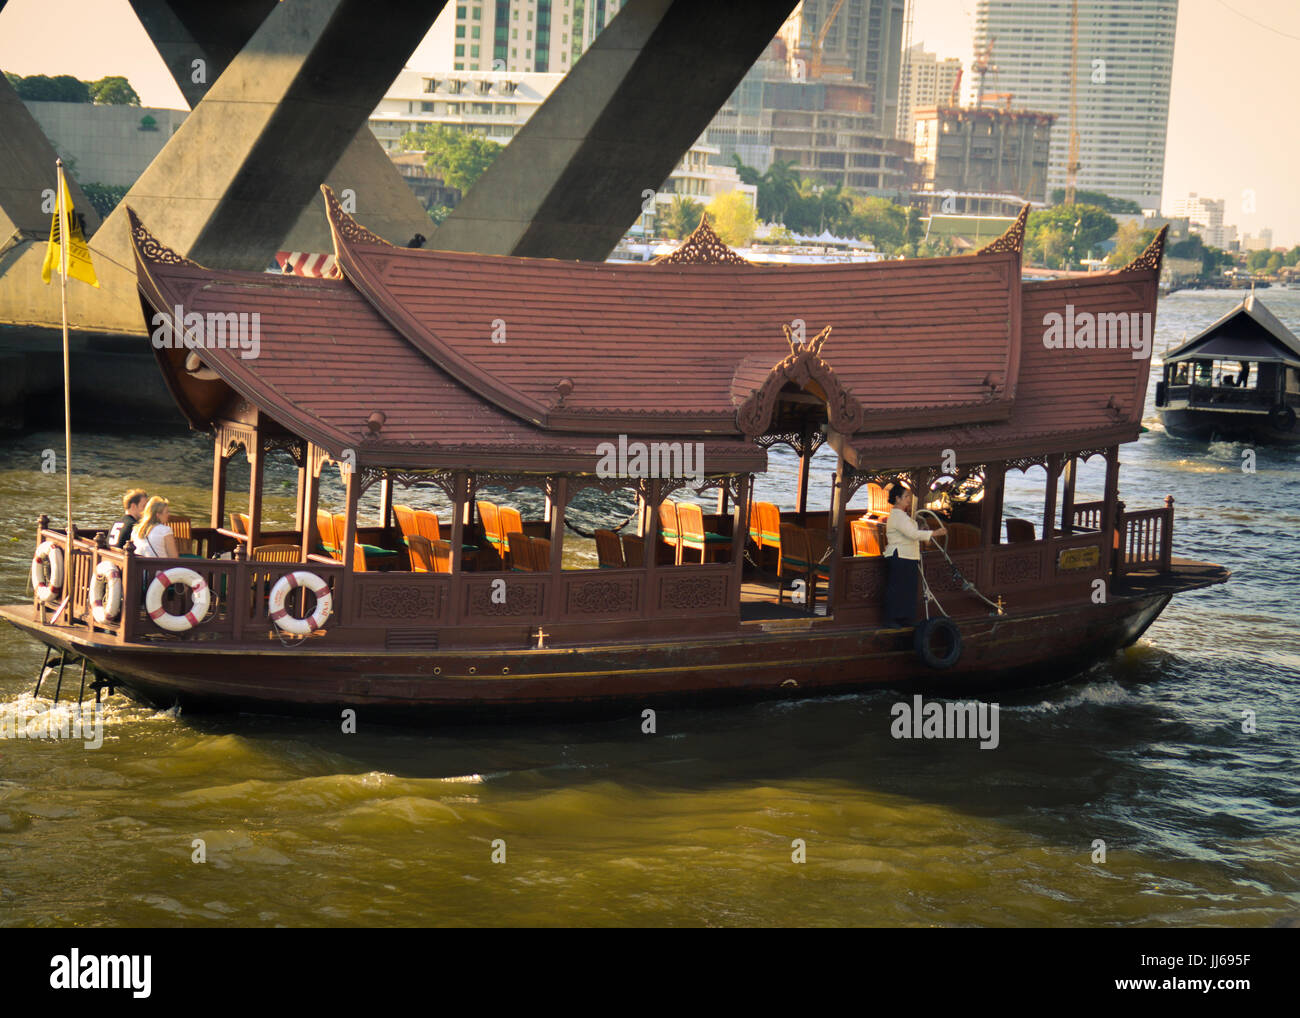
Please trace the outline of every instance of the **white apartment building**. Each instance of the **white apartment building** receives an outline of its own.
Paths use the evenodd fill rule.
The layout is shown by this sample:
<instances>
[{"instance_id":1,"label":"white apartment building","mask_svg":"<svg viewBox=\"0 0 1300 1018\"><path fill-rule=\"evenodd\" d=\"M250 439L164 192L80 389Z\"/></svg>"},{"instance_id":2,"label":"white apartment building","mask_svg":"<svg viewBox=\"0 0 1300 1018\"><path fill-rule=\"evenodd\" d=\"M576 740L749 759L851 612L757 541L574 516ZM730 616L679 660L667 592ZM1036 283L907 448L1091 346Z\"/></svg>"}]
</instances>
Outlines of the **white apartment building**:
<instances>
[{"instance_id":1,"label":"white apartment building","mask_svg":"<svg viewBox=\"0 0 1300 1018\"><path fill-rule=\"evenodd\" d=\"M1081 0L1078 4L1078 54L1076 76L1079 146L1077 187L1135 201L1143 208L1160 208L1174 43L1178 0L1126 0L1122 3ZM992 62L996 69L985 79L985 93L1011 93L1013 108L1053 112L1060 116L1053 131L1049 169L1049 190L1065 187L1070 125L1071 0L976 0L976 51L993 41Z\"/></svg>"},{"instance_id":2,"label":"white apartment building","mask_svg":"<svg viewBox=\"0 0 1300 1018\"><path fill-rule=\"evenodd\" d=\"M1187 218L1192 231L1201 235L1203 241L1206 245L1218 248L1226 248L1226 243L1224 222L1225 201L1221 199L1212 199L1200 196L1196 193L1190 193L1184 198L1174 199L1167 215Z\"/></svg>"},{"instance_id":3,"label":"white apartment building","mask_svg":"<svg viewBox=\"0 0 1300 1018\"><path fill-rule=\"evenodd\" d=\"M959 104L953 98L953 93L962 73L961 62L958 58L937 59L936 54L924 51L923 44L919 43L905 51L899 85L899 109L897 137L910 141L915 137L916 128L915 113L916 109Z\"/></svg>"},{"instance_id":4,"label":"white apartment building","mask_svg":"<svg viewBox=\"0 0 1300 1018\"><path fill-rule=\"evenodd\" d=\"M424 72L404 68L369 119L369 128L388 152L400 152L402 135L426 125L439 124L482 135L505 146L518 132L564 77L558 73L515 73L506 71L452 72ZM721 193L740 191L756 202L756 186L743 184L733 166L709 162L721 158L720 150L700 139L689 149L657 194L659 204L670 202L674 194L686 194L705 203Z\"/></svg>"},{"instance_id":5,"label":"white apartment building","mask_svg":"<svg viewBox=\"0 0 1300 1018\"><path fill-rule=\"evenodd\" d=\"M1245 234L1242 239L1242 249L1246 251L1271 251L1273 246L1273 231L1269 228L1261 228L1257 235Z\"/></svg>"},{"instance_id":6,"label":"white apartment building","mask_svg":"<svg viewBox=\"0 0 1300 1018\"><path fill-rule=\"evenodd\" d=\"M452 70L566 73L621 7L621 0L480 0L475 2L456 4L452 48L439 63Z\"/></svg>"}]
</instances>

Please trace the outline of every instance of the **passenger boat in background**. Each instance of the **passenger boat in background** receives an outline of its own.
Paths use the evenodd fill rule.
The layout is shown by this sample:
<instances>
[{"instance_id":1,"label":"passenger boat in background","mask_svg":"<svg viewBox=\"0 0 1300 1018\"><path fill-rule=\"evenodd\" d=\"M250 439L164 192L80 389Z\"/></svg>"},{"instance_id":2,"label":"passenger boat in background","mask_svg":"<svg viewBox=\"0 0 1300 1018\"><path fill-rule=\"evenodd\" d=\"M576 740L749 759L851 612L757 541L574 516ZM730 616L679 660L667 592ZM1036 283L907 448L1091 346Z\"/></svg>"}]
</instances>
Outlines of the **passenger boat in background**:
<instances>
[{"instance_id":1,"label":"passenger boat in background","mask_svg":"<svg viewBox=\"0 0 1300 1018\"><path fill-rule=\"evenodd\" d=\"M1044 323L1062 312L1154 315L1164 235L1121 272L1022 285L1020 260L1027 208L1007 233L972 256L851 265L753 266L724 246L704 223L674 254L638 267L394 248L353 220L325 188L338 278L319 279L206 269L171 251L131 216L140 290L149 327L173 319L191 342L155 343L160 371L190 425L214 437L213 484L208 525L190 527L191 558L159 561L108 548L100 528L54 529L43 516L35 537L45 559L65 559L58 583L38 564L36 597L0 614L69 661L88 661L101 683L158 706L337 716L343 707L390 719L639 709L678 703L815 695L889 686L953 694L1061 680L1137 641L1175 593L1225 581L1223 568L1172 557L1173 504L1134 511L1119 499L1119 448L1138 437L1150 363L1125 349L1056 349L1044 341ZM952 530L947 551L924 556L928 623L902 628L882 624L884 485L903 479ZM270 532L262 524L263 470L269 456L289 456L299 475L296 529ZM635 506L623 536L612 519L596 533L597 568L579 561L591 543L565 533L575 504L591 488ZM773 445L788 444L801 458L793 511L753 498ZM1041 517L1003 520L1005 476L1037 467L1046 474ZM825 444L837 457L828 512L807 505L810 459ZM252 467L248 507L226 524L226 465L240 451ZM211 342L211 323L238 323L242 314L261 324L258 356ZM1078 464L1099 456L1107 466L1101 499L1075 500ZM527 520L487 492L537 491L540 515ZM345 497L337 515L320 507L321 472L338 468ZM435 489L453 509L440 520L414 512L420 488ZM361 519L359 500L378 485L378 518ZM103 589L120 581L117 612Z\"/></svg>"},{"instance_id":2,"label":"passenger boat in background","mask_svg":"<svg viewBox=\"0 0 1300 1018\"><path fill-rule=\"evenodd\" d=\"M1164 355L1162 380L1157 383L1156 404L1165 430L1172 436L1204 441L1216 439L1280 445L1300 443L1297 413L1300 408L1300 340L1252 292L1238 305L1201 332Z\"/></svg>"}]
</instances>

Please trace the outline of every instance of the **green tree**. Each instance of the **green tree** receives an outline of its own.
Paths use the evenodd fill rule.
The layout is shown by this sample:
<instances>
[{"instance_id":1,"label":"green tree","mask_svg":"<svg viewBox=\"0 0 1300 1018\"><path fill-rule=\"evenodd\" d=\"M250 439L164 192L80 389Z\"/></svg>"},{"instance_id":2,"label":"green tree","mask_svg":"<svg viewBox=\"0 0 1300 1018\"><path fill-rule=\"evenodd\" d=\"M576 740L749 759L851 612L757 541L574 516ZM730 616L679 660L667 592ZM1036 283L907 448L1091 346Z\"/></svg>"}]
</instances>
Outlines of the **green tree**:
<instances>
[{"instance_id":1,"label":"green tree","mask_svg":"<svg viewBox=\"0 0 1300 1018\"><path fill-rule=\"evenodd\" d=\"M91 101L90 92L88 84L70 75L62 75L51 77L44 75L33 75L25 77L11 77L10 80L19 96L23 101L46 101L87 103Z\"/></svg>"},{"instance_id":2,"label":"green tree","mask_svg":"<svg viewBox=\"0 0 1300 1018\"><path fill-rule=\"evenodd\" d=\"M1283 257L1283 263L1287 266L1295 266L1300 260L1300 245L1296 245L1291 249L1287 251Z\"/></svg>"},{"instance_id":3,"label":"green tree","mask_svg":"<svg viewBox=\"0 0 1300 1018\"><path fill-rule=\"evenodd\" d=\"M1135 221L1128 221L1120 224L1116 236L1116 248L1107 259L1108 265L1120 267L1128 264L1144 250L1157 233L1154 229L1142 229Z\"/></svg>"},{"instance_id":4,"label":"green tree","mask_svg":"<svg viewBox=\"0 0 1300 1018\"><path fill-rule=\"evenodd\" d=\"M743 247L749 244L753 237L757 223L754 210L742 192L734 191L717 196L706 208L706 213L713 227L723 242L732 247Z\"/></svg>"},{"instance_id":5,"label":"green tree","mask_svg":"<svg viewBox=\"0 0 1300 1018\"><path fill-rule=\"evenodd\" d=\"M119 105L140 106L142 100L124 76L107 76L87 84L93 103L104 105Z\"/></svg>"},{"instance_id":6,"label":"green tree","mask_svg":"<svg viewBox=\"0 0 1300 1018\"><path fill-rule=\"evenodd\" d=\"M843 231L857 238L870 241L880 250L895 253L909 243L909 216L907 210L882 197L854 197L850 216ZM918 217L916 234L918 241L922 234Z\"/></svg>"},{"instance_id":7,"label":"green tree","mask_svg":"<svg viewBox=\"0 0 1300 1018\"><path fill-rule=\"evenodd\" d=\"M1112 197L1101 192L1080 190L1076 192L1075 204L1093 205L1111 214L1126 213L1135 214L1143 212L1140 205L1132 200ZM1065 191L1062 187L1051 191L1051 202L1054 206L1063 204Z\"/></svg>"},{"instance_id":8,"label":"green tree","mask_svg":"<svg viewBox=\"0 0 1300 1018\"><path fill-rule=\"evenodd\" d=\"M105 185L98 183L82 184L82 190L91 204L102 219L106 219L113 210L126 195L128 188L124 186Z\"/></svg>"},{"instance_id":9,"label":"green tree","mask_svg":"<svg viewBox=\"0 0 1300 1018\"><path fill-rule=\"evenodd\" d=\"M1283 263L1282 254L1277 252L1271 252L1265 267L1268 274L1274 274L1282 267Z\"/></svg>"},{"instance_id":10,"label":"green tree","mask_svg":"<svg viewBox=\"0 0 1300 1018\"><path fill-rule=\"evenodd\" d=\"M678 194L674 196L670 205L663 218L661 229L665 236L678 239L685 238L698 226L705 211L701 204L686 196Z\"/></svg>"},{"instance_id":11,"label":"green tree","mask_svg":"<svg viewBox=\"0 0 1300 1018\"><path fill-rule=\"evenodd\" d=\"M401 140L403 150L424 152L426 167L429 173L440 178L448 185L466 194L504 147L480 135L457 130L440 124L433 124L405 134Z\"/></svg>"},{"instance_id":12,"label":"green tree","mask_svg":"<svg viewBox=\"0 0 1300 1018\"><path fill-rule=\"evenodd\" d=\"M1072 206L1057 206L1031 213L1026 226L1028 254L1041 258L1051 267L1060 267L1065 264L1075 265L1088 255L1092 248L1114 235L1117 230L1117 222L1102 209L1092 205L1081 204Z\"/></svg>"},{"instance_id":13,"label":"green tree","mask_svg":"<svg viewBox=\"0 0 1300 1018\"><path fill-rule=\"evenodd\" d=\"M1269 258L1270 252L1263 250L1254 250L1248 252L1246 261L1248 269L1252 272L1261 272L1265 270Z\"/></svg>"}]
</instances>

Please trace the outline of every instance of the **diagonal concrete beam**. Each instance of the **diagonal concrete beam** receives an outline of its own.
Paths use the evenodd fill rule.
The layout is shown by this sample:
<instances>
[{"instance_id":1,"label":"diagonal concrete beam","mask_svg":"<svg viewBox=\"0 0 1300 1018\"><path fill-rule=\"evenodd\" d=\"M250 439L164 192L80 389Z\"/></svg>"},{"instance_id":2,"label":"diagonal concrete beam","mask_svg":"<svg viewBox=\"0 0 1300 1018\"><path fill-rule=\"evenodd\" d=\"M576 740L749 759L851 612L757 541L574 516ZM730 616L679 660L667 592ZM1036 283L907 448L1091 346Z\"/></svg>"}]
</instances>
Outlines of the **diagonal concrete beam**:
<instances>
[{"instance_id":1,"label":"diagonal concrete beam","mask_svg":"<svg viewBox=\"0 0 1300 1018\"><path fill-rule=\"evenodd\" d=\"M430 246L444 250L602 261L639 215L645 189L657 189L739 83L796 5L795 0L751 0L742 7L694 0L631 0L615 17L449 217L432 235Z\"/></svg>"},{"instance_id":2,"label":"diagonal concrete beam","mask_svg":"<svg viewBox=\"0 0 1300 1018\"><path fill-rule=\"evenodd\" d=\"M277 4L277 0L240 0L219 5L191 0L130 0L133 9L192 109L197 107L211 86L237 56ZM417 231L429 235L432 225L427 214L367 126L363 125L324 181L338 193L350 188L358 197L357 213L363 215L368 227L394 243L406 243ZM332 243L319 190L313 190L309 203L280 245L286 250L331 251Z\"/></svg>"},{"instance_id":3,"label":"diagonal concrete beam","mask_svg":"<svg viewBox=\"0 0 1300 1018\"><path fill-rule=\"evenodd\" d=\"M46 191L53 192L56 180L55 149L6 78L0 73L0 217L0 250L24 239L47 239L53 214L46 207ZM75 209L84 215L88 233L99 226L99 217L69 173L69 186Z\"/></svg>"}]
</instances>

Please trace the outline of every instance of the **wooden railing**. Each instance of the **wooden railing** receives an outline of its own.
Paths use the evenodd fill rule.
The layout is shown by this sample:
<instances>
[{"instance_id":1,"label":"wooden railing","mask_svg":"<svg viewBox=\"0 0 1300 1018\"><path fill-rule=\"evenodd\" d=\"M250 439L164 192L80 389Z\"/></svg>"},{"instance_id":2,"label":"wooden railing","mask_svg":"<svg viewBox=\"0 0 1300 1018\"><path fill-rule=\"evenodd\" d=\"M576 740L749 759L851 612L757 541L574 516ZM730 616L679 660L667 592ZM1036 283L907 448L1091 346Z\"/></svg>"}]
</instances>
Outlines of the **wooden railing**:
<instances>
[{"instance_id":1,"label":"wooden railing","mask_svg":"<svg viewBox=\"0 0 1300 1018\"><path fill-rule=\"evenodd\" d=\"M1087 531L1101 531L1105 504L1102 500L1093 502L1077 503L1073 506L1072 532Z\"/></svg>"},{"instance_id":2,"label":"wooden railing","mask_svg":"<svg viewBox=\"0 0 1300 1018\"><path fill-rule=\"evenodd\" d=\"M1167 495L1164 508L1128 512L1121 501L1117 506L1116 533L1113 564L1113 575L1116 579L1130 572L1154 570L1165 573L1171 568L1174 498Z\"/></svg>"}]
</instances>

